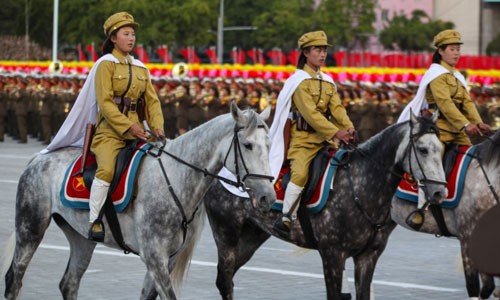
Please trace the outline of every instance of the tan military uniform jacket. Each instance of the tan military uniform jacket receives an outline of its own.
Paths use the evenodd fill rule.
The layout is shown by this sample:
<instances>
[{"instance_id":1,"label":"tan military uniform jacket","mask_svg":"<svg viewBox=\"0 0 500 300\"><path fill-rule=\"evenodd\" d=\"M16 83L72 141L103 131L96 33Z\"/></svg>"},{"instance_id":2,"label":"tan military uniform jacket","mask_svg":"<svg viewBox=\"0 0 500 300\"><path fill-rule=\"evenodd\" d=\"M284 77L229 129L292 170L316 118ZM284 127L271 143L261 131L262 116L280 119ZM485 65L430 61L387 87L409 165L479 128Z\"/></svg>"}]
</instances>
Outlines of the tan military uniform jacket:
<instances>
[{"instance_id":1,"label":"tan military uniform jacket","mask_svg":"<svg viewBox=\"0 0 500 300\"><path fill-rule=\"evenodd\" d=\"M296 126L292 126L292 144L313 143L322 143L326 141L330 141L339 129L347 130L354 127L349 118L345 109L341 102L336 90L335 85L329 82L317 79L317 74L313 69L306 65L303 70L307 72L312 78L302 81L297 88L292 98L292 111L298 111L304 118L315 130L315 132L300 131L296 130ZM325 114L329 108L332 118L331 122L325 118Z\"/></svg>"},{"instance_id":2,"label":"tan military uniform jacket","mask_svg":"<svg viewBox=\"0 0 500 300\"><path fill-rule=\"evenodd\" d=\"M426 98L430 108L435 104L440 112L440 116L437 122L437 126L441 129L441 140L447 143L449 142L467 140L467 136L463 130L466 124L470 123L474 124L483 123L474 103L471 99L467 90L459 80L453 76L454 68L443 61L440 64L450 71L450 73L446 73L439 76L428 85L426 92Z\"/></svg>"},{"instance_id":3,"label":"tan military uniform jacket","mask_svg":"<svg viewBox=\"0 0 500 300\"><path fill-rule=\"evenodd\" d=\"M119 64L109 61L104 61L99 64L95 77L95 86L99 112L96 123L98 125L96 129L96 135L103 133L108 133L112 135L117 135L122 139L134 139L134 137L127 132L134 122L142 126L136 112L129 112L127 117L118 110L117 104L113 100L114 97L120 97L126 90L129 78L129 68L130 58L126 58L121 55L114 49L112 53L120 62ZM153 131L157 129L163 129L163 117L161 111L161 105L149 78L148 70L134 65L132 65L132 78L130 87L125 97L130 98L133 104L137 101L143 93L146 101L146 119L150 127Z\"/></svg>"}]
</instances>

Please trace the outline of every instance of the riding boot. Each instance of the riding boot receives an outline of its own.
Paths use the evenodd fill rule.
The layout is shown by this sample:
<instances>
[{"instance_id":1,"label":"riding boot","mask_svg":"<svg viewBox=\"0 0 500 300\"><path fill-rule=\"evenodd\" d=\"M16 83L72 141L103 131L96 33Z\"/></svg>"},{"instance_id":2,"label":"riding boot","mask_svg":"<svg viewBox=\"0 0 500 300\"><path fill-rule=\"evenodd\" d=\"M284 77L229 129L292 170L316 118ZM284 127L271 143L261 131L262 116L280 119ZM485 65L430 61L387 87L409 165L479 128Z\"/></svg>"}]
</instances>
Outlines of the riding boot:
<instances>
[{"instance_id":1,"label":"riding boot","mask_svg":"<svg viewBox=\"0 0 500 300\"><path fill-rule=\"evenodd\" d=\"M286 189L284 198L283 203L283 208L282 210L283 214L274 224L274 228L279 231L286 233L290 231L291 226L291 222L296 219L297 214L298 204L294 205L296 201L298 201L304 187L301 187L291 182L289 182Z\"/></svg>"},{"instance_id":2,"label":"riding boot","mask_svg":"<svg viewBox=\"0 0 500 300\"><path fill-rule=\"evenodd\" d=\"M106 200L109 189L110 183L104 181L97 178L94 178L91 188L89 203L90 210L89 217L89 230L88 239L99 242L104 242L104 228L102 222L99 220L97 220L100 212Z\"/></svg>"}]
</instances>

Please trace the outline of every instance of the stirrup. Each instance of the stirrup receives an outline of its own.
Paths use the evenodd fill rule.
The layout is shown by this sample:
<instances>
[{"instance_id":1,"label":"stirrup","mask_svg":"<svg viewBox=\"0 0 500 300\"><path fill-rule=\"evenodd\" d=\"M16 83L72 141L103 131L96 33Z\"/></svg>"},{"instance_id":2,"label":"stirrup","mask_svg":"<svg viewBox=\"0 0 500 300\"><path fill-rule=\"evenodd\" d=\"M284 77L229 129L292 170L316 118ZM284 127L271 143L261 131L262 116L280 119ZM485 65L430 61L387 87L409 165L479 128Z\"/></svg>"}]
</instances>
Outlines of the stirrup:
<instances>
[{"instance_id":1,"label":"stirrup","mask_svg":"<svg viewBox=\"0 0 500 300\"><path fill-rule=\"evenodd\" d=\"M104 242L105 232L104 225L101 220L96 220L92 223L91 223L89 228L88 235L88 239L92 241L99 242Z\"/></svg>"},{"instance_id":2,"label":"stirrup","mask_svg":"<svg viewBox=\"0 0 500 300\"><path fill-rule=\"evenodd\" d=\"M282 236L288 236L290 232L291 226L291 219L288 214L285 214L285 215L278 217L273 224L273 229L274 229Z\"/></svg>"},{"instance_id":3,"label":"stirrup","mask_svg":"<svg viewBox=\"0 0 500 300\"><path fill-rule=\"evenodd\" d=\"M425 216L423 210L421 209L417 209L409 214L405 221L407 225L411 228L416 231L420 231L421 228L425 220Z\"/></svg>"}]
</instances>

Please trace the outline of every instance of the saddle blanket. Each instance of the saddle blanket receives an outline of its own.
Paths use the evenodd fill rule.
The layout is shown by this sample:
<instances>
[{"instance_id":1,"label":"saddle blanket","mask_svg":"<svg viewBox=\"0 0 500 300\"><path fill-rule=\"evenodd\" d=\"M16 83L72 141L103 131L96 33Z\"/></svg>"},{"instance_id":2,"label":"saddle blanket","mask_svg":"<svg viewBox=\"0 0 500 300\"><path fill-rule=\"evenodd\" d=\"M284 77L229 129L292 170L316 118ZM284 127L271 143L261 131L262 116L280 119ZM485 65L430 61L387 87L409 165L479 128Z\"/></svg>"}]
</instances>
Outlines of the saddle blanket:
<instances>
[{"instance_id":1,"label":"saddle blanket","mask_svg":"<svg viewBox=\"0 0 500 300\"><path fill-rule=\"evenodd\" d=\"M339 160L340 162L347 151L343 149L336 151L334 156L330 158L328 165L325 169L324 173L322 174L311 198L307 200L306 205L310 213L317 213L321 211L325 205L328 199L330 191L333 187L334 180ZM276 192L277 200L273 203L272 208L273 210L282 211L283 202L285 191L282 185L282 176L287 173L290 168L286 167L281 170L279 177L274 186Z\"/></svg>"},{"instance_id":2,"label":"saddle blanket","mask_svg":"<svg viewBox=\"0 0 500 300\"><path fill-rule=\"evenodd\" d=\"M83 178L83 174L73 175L79 171L82 163L82 155L79 155L67 169L63 182L60 193L61 202L66 206L71 208L84 209L89 210L90 187L86 186ZM116 212L122 212L126 207L130 201L133 195L133 190L135 178L142 158L146 152L152 146L149 144L142 144L135 152L132 157L130 162L125 171L121 176L118 184L111 197L115 208ZM95 163L95 156L90 153L87 157L86 166L89 166Z\"/></svg>"},{"instance_id":3,"label":"saddle blanket","mask_svg":"<svg viewBox=\"0 0 500 300\"><path fill-rule=\"evenodd\" d=\"M448 196L442 201L441 207L446 208L455 208L458 204L462 194L464 185L465 177L467 170L475 150L477 146L460 146L458 149L459 152L455 163L451 172L447 179ZM396 193L397 199L404 200L415 203L418 203L418 197L417 182L411 182L408 180L402 179L398 187Z\"/></svg>"}]
</instances>

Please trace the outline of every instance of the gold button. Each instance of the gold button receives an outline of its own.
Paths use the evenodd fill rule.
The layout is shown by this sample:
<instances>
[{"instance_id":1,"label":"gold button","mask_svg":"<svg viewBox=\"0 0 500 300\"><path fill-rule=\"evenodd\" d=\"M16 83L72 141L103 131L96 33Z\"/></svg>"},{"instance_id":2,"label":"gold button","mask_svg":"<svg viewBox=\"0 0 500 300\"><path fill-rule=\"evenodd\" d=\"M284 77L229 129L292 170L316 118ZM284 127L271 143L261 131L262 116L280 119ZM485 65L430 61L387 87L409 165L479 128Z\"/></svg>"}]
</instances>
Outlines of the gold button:
<instances>
[{"instance_id":1,"label":"gold button","mask_svg":"<svg viewBox=\"0 0 500 300\"><path fill-rule=\"evenodd\" d=\"M120 75L117 77L120 79L123 77Z\"/></svg>"}]
</instances>

